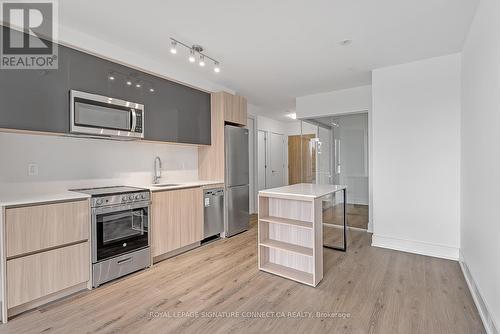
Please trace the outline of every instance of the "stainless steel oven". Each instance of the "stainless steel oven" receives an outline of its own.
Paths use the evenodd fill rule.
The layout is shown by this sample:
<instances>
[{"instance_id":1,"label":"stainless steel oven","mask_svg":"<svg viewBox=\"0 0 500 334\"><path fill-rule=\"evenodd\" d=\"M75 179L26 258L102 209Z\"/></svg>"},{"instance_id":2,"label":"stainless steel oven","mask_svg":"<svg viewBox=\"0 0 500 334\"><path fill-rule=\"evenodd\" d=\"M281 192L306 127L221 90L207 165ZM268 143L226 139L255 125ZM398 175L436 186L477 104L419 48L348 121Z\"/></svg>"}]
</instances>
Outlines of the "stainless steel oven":
<instances>
[{"instance_id":1,"label":"stainless steel oven","mask_svg":"<svg viewBox=\"0 0 500 334\"><path fill-rule=\"evenodd\" d=\"M108 187L72 190L91 195L92 265L92 278L94 288L114 279L150 266L151 262L150 244L151 239L149 227L150 223L150 209L151 203L149 190L139 188L118 186L120 187Z\"/></svg>"},{"instance_id":2,"label":"stainless steel oven","mask_svg":"<svg viewBox=\"0 0 500 334\"><path fill-rule=\"evenodd\" d=\"M141 104L114 98L74 90L70 90L70 129L71 133L119 138L126 138L131 139L144 138L144 106Z\"/></svg>"}]
</instances>

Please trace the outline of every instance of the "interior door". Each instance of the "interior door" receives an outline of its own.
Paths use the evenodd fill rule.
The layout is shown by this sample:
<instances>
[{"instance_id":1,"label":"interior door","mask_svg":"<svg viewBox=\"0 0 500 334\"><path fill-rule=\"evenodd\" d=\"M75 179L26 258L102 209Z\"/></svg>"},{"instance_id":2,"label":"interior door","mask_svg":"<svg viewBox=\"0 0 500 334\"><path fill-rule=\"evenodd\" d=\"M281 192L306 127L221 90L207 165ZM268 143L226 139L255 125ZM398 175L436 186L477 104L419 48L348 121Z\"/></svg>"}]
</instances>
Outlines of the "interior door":
<instances>
[{"instance_id":1,"label":"interior door","mask_svg":"<svg viewBox=\"0 0 500 334\"><path fill-rule=\"evenodd\" d=\"M282 134L272 133L270 135L270 153L269 157L271 170L270 173L270 186L271 188L283 186L285 182L284 181L284 137Z\"/></svg>"}]
</instances>

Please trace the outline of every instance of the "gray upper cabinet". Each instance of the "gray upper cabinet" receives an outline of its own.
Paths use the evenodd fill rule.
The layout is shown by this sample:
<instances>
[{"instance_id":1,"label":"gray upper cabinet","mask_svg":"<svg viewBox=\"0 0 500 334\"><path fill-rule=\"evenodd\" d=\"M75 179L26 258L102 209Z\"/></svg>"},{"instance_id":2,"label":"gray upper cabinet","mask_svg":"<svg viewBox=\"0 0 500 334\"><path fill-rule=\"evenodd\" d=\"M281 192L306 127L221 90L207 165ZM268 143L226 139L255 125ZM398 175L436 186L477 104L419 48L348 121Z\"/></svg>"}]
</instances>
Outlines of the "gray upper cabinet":
<instances>
[{"instance_id":1,"label":"gray upper cabinet","mask_svg":"<svg viewBox=\"0 0 500 334\"><path fill-rule=\"evenodd\" d=\"M57 70L40 71L36 70L0 70L0 128L6 128L63 133L69 133L69 93L71 89L125 100L143 104L145 109L145 140L211 145L210 94L193 88L189 87L73 49L59 45L59 62Z\"/></svg>"},{"instance_id":2,"label":"gray upper cabinet","mask_svg":"<svg viewBox=\"0 0 500 334\"><path fill-rule=\"evenodd\" d=\"M60 48L58 58L58 70L20 70L14 69L0 70L0 128L6 128L50 132L65 133L69 132L69 109L68 105L69 95L68 77L69 73L69 62L67 50Z\"/></svg>"},{"instance_id":3,"label":"gray upper cabinet","mask_svg":"<svg viewBox=\"0 0 500 334\"><path fill-rule=\"evenodd\" d=\"M210 94L166 80L151 76L146 77L155 89L154 93L145 91L145 122L145 139L165 141L173 141L181 143L200 144L211 144Z\"/></svg>"}]
</instances>

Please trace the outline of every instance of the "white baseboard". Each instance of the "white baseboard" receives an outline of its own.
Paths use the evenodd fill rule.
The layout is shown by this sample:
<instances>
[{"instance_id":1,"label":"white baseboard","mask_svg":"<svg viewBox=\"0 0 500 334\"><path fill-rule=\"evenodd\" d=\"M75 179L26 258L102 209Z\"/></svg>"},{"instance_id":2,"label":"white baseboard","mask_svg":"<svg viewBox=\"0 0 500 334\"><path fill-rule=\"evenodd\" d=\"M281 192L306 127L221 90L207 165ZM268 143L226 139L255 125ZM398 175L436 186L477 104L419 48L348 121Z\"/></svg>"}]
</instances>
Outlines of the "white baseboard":
<instances>
[{"instance_id":1,"label":"white baseboard","mask_svg":"<svg viewBox=\"0 0 500 334\"><path fill-rule=\"evenodd\" d=\"M487 334L499 334L498 328L500 328L496 323L490 312L490 308L487 303L484 299L471 273L470 272L462 252L460 250L460 256L459 263L472 296L484 326Z\"/></svg>"},{"instance_id":2,"label":"white baseboard","mask_svg":"<svg viewBox=\"0 0 500 334\"><path fill-rule=\"evenodd\" d=\"M373 222L371 221L368 222L367 230L369 233L373 233Z\"/></svg>"},{"instance_id":3,"label":"white baseboard","mask_svg":"<svg viewBox=\"0 0 500 334\"><path fill-rule=\"evenodd\" d=\"M459 248L443 245L422 242L389 237L373 234L372 239L372 246L412 253L434 257L459 261Z\"/></svg>"}]
</instances>

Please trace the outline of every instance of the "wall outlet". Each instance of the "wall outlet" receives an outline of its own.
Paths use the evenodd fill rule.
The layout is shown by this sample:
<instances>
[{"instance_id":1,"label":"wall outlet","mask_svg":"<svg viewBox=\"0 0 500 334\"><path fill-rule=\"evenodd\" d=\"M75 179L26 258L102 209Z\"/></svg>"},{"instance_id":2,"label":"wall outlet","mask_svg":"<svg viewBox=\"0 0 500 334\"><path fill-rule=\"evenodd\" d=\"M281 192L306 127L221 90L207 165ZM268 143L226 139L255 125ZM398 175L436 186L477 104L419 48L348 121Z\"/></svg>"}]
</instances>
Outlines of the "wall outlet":
<instances>
[{"instance_id":1,"label":"wall outlet","mask_svg":"<svg viewBox=\"0 0 500 334\"><path fill-rule=\"evenodd\" d=\"M34 163L30 164L28 164L28 176L38 176L38 164Z\"/></svg>"}]
</instances>

